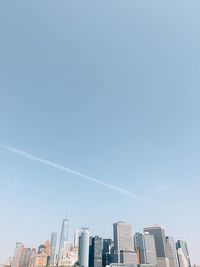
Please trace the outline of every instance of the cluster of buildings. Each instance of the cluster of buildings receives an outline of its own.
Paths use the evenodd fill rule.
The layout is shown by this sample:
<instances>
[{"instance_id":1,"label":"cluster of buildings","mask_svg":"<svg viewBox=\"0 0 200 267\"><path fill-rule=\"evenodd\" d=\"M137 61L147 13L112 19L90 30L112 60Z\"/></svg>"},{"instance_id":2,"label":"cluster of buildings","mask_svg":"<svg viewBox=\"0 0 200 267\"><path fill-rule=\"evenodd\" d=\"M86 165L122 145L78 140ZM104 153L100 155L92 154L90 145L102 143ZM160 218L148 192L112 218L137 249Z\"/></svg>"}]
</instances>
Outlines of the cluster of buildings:
<instances>
[{"instance_id":1,"label":"cluster of buildings","mask_svg":"<svg viewBox=\"0 0 200 267\"><path fill-rule=\"evenodd\" d=\"M65 218L62 223L60 238L58 243L57 233L53 232L50 240L39 246L37 250L24 247L23 243L17 243L15 250L14 257L10 257L7 263L4 267L52 267L56 266L61 267L104 267L108 266L113 267L191 267L191 263L186 241L184 240L177 240L176 243L173 237L167 236L166 237L164 228L160 225L151 225L144 228L143 232L133 234L132 225L124 222L118 222L113 224L113 239L104 239L98 236L90 236L89 228L85 228L75 231L73 243L69 243L69 223L67 218Z\"/></svg>"}]
</instances>

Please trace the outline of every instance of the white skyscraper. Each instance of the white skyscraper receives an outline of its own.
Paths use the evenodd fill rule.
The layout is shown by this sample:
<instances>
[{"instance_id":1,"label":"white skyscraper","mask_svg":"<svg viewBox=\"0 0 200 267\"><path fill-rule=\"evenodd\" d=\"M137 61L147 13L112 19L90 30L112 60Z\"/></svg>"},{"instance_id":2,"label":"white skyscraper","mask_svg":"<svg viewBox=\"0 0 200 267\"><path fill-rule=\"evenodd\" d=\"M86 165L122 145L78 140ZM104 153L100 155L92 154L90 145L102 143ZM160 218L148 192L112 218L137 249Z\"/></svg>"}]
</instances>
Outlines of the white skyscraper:
<instances>
[{"instance_id":1,"label":"white skyscraper","mask_svg":"<svg viewBox=\"0 0 200 267\"><path fill-rule=\"evenodd\" d=\"M79 266L82 267L88 267L89 263L89 229L87 228L82 228L81 231L80 239L79 252Z\"/></svg>"},{"instance_id":2,"label":"white skyscraper","mask_svg":"<svg viewBox=\"0 0 200 267\"><path fill-rule=\"evenodd\" d=\"M177 253L178 257L179 267L188 267L188 263L186 257L185 256L182 248L178 248Z\"/></svg>"},{"instance_id":3,"label":"white skyscraper","mask_svg":"<svg viewBox=\"0 0 200 267\"><path fill-rule=\"evenodd\" d=\"M174 240L174 238L172 237L166 237L166 242L167 252L167 256L169 259L169 263L170 267L176 267L180 266L178 264L177 252L176 247Z\"/></svg>"},{"instance_id":4,"label":"white skyscraper","mask_svg":"<svg viewBox=\"0 0 200 267\"><path fill-rule=\"evenodd\" d=\"M79 244L79 240L80 232L79 230L76 230L74 236L74 248L78 248Z\"/></svg>"}]
</instances>

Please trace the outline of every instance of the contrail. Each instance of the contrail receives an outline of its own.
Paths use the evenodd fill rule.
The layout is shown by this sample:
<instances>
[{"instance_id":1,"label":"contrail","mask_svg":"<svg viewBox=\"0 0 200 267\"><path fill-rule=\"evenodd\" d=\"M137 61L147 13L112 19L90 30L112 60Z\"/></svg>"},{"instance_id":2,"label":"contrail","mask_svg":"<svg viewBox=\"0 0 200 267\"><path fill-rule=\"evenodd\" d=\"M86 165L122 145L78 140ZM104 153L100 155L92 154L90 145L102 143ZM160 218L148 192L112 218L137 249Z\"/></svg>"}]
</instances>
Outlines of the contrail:
<instances>
[{"instance_id":1,"label":"contrail","mask_svg":"<svg viewBox=\"0 0 200 267\"><path fill-rule=\"evenodd\" d=\"M130 197L135 199L139 199L139 196L128 191L127 190L109 183L103 181L93 177L89 176L77 171L66 167L48 160L44 159L18 149L10 146L5 145L1 145L1 147L14 153L24 158L44 164L58 169L65 172L82 178L89 181L100 185L116 191L120 193L124 194Z\"/></svg>"}]
</instances>

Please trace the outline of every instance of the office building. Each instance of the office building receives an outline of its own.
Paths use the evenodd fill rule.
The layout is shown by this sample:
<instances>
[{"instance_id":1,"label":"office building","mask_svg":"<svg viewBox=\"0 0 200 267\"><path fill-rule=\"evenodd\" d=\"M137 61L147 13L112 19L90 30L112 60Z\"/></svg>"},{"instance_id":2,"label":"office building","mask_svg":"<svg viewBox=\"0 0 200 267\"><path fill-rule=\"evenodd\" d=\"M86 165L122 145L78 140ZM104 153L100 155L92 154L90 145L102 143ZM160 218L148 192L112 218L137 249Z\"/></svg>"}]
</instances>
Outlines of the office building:
<instances>
[{"instance_id":1,"label":"office building","mask_svg":"<svg viewBox=\"0 0 200 267\"><path fill-rule=\"evenodd\" d=\"M182 248L178 248L177 251L178 259L179 267L188 267L188 262L185 256Z\"/></svg>"},{"instance_id":2,"label":"office building","mask_svg":"<svg viewBox=\"0 0 200 267\"><path fill-rule=\"evenodd\" d=\"M144 232L149 233L149 234L154 236L155 242L156 251L157 263L157 267L169 267L169 259L167 258L167 254L166 241L164 228L160 225L151 225L149 226L144 228Z\"/></svg>"},{"instance_id":3,"label":"office building","mask_svg":"<svg viewBox=\"0 0 200 267\"><path fill-rule=\"evenodd\" d=\"M73 243L74 248L78 248L79 244L80 231L78 230L76 230L74 234L74 245Z\"/></svg>"},{"instance_id":4,"label":"office building","mask_svg":"<svg viewBox=\"0 0 200 267\"><path fill-rule=\"evenodd\" d=\"M18 242L16 244L14 256L13 261L11 267L20 267L21 257L23 252L24 246L22 243Z\"/></svg>"},{"instance_id":5,"label":"office building","mask_svg":"<svg viewBox=\"0 0 200 267\"><path fill-rule=\"evenodd\" d=\"M126 259L128 262L129 263L132 256L134 257L133 253L134 251L133 240L132 227L130 224L123 222L120 222L113 224L114 246L114 263L121 263L126 264Z\"/></svg>"},{"instance_id":6,"label":"office building","mask_svg":"<svg viewBox=\"0 0 200 267\"><path fill-rule=\"evenodd\" d=\"M52 232L50 246L51 255L50 264L52 266L56 265L55 264L56 248L57 238L57 234L56 232Z\"/></svg>"},{"instance_id":7,"label":"office building","mask_svg":"<svg viewBox=\"0 0 200 267\"><path fill-rule=\"evenodd\" d=\"M64 243L65 245L67 241L68 243L68 239L69 225L67 217L66 219L65 217L62 223L60 238L59 248L58 253L58 259L60 260L62 256L61 253L62 255L62 250L64 247Z\"/></svg>"},{"instance_id":8,"label":"office building","mask_svg":"<svg viewBox=\"0 0 200 267\"><path fill-rule=\"evenodd\" d=\"M79 266L82 267L88 267L89 263L89 229L87 228L82 228L81 231L81 233L79 241Z\"/></svg>"},{"instance_id":9,"label":"office building","mask_svg":"<svg viewBox=\"0 0 200 267\"><path fill-rule=\"evenodd\" d=\"M102 267L102 257L103 245L103 241L101 237L97 236L96 236L91 239L90 249L89 258L89 266L92 267Z\"/></svg>"},{"instance_id":10,"label":"office building","mask_svg":"<svg viewBox=\"0 0 200 267\"><path fill-rule=\"evenodd\" d=\"M20 267L29 267L31 256L31 249L29 248L23 248L20 261Z\"/></svg>"},{"instance_id":11,"label":"office building","mask_svg":"<svg viewBox=\"0 0 200 267\"><path fill-rule=\"evenodd\" d=\"M177 253L176 246L174 240L174 238L172 237L166 237L166 244L167 252L167 256L169 260L169 263L170 267L179 267L178 262Z\"/></svg>"},{"instance_id":12,"label":"office building","mask_svg":"<svg viewBox=\"0 0 200 267\"><path fill-rule=\"evenodd\" d=\"M188 248L186 240L182 239L183 240L178 240L176 244L177 251L180 247L181 248L183 253L185 257L187 262L187 266L190 267L191 267L191 262L190 260Z\"/></svg>"},{"instance_id":13,"label":"office building","mask_svg":"<svg viewBox=\"0 0 200 267\"><path fill-rule=\"evenodd\" d=\"M135 249L138 254L137 254L139 262L139 264L150 264L154 266L156 266L157 262L156 249L155 245L155 241L154 236L149 234L150 233L136 233L134 237L134 243Z\"/></svg>"},{"instance_id":14,"label":"office building","mask_svg":"<svg viewBox=\"0 0 200 267\"><path fill-rule=\"evenodd\" d=\"M108 265L110 265L110 264L112 261L111 255L113 246L114 246L114 244L112 240L113 239L103 239L103 245L102 260L102 266L104 267Z\"/></svg>"}]
</instances>

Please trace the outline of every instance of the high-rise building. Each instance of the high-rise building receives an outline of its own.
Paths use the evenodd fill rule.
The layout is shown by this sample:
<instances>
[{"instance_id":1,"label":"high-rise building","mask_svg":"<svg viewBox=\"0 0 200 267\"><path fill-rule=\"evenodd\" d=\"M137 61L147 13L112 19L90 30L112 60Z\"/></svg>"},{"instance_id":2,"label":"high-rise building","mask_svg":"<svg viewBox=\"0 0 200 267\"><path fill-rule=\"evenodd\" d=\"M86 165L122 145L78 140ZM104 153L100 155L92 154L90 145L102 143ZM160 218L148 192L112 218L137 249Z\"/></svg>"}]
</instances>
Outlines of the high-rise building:
<instances>
[{"instance_id":1,"label":"high-rise building","mask_svg":"<svg viewBox=\"0 0 200 267\"><path fill-rule=\"evenodd\" d=\"M89 253L90 260L89 258L90 267L102 267L102 257L103 243L102 238L98 236L96 236L92 238L92 240L90 248L90 255Z\"/></svg>"},{"instance_id":2,"label":"high-rise building","mask_svg":"<svg viewBox=\"0 0 200 267\"><path fill-rule=\"evenodd\" d=\"M191 267L191 262L190 260L188 248L186 240L182 239L183 240L178 240L176 244L177 251L180 247L181 248L183 253L185 257L187 262L187 266L190 267Z\"/></svg>"},{"instance_id":3,"label":"high-rise building","mask_svg":"<svg viewBox=\"0 0 200 267\"><path fill-rule=\"evenodd\" d=\"M128 264L130 263L132 257L132 261L134 262L134 256L135 258L134 251L133 240L132 227L130 224L123 222L119 222L114 224L113 225L114 245L114 262L117 263L121 263Z\"/></svg>"},{"instance_id":4,"label":"high-rise building","mask_svg":"<svg viewBox=\"0 0 200 267\"><path fill-rule=\"evenodd\" d=\"M30 260L29 265L29 267L34 267L35 266L36 254L36 252L37 254L36 249L32 249L31 252Z\"/></svg>"},{"instance_id":5,"label":"high-rise building","mask_svg":"<svg viewBox=\"0 0 200 267\"><path fill-rule=\"evenodd\" d=\"M29 248L23 248L20 261L20 267L29 267L31 255L31 249Z\"/></svg>"},{"instance_id":6,"label":"high-rise building","mask_svg":"<svg viewBox=\"0 0 200 267\"><path fill-rule=\"evenodd\" d=\"M137 265L138 261L137 263L137 255L135 251L127 251L121 250L120 253L120 262L121 264L130 265Z\"/></svg>"},{"instance_id":7,"label":"high-rise building","mask_svg":"<svg viewBox=\"0 0 200 267\"><path fill-rule=\"evenodd\" d=\"M154 236L155 242L156 251L157 261L157 267L169 267L169 259L167 258L167 254L166 241L164 228L160 225L151 225L149 226L144 228L144 232L150 233L149 234Z\"/></svg>"},{"instance_id":8,"label":"high-rise building","mask_svg":"<svg viewBox=\"0 0 200 267\"><path fill-rule=\"evenodd\" d=\"M179 267L188 267L188 263L186 257L185 256L182 248L178 248L177 251L178 260L179 264Z\"/></svg>"},{"instance_id":9,"label":"high-rise building","mask_svg":"<svg viewBox=\"0 0 200 267\"><path fill-rule=\"evenodd\" d=\"M82 267L88 267L89 263L89 229L87 228L83 228L82 227L81 232L79 243L79 266Z\"/></svg>"},{"instance_id":10,"label":"high-rise building","mask_svg":"<svg viewBox=\"0 0 200 267\"><path fill-rule=\"evenodd\" d=\"M172 237L168 237L167 235L166 240L167 256L169 260L169 263L170 267L176 267L180 266L178 264L177 252L176 247L174 240L174 238Z\"/></svg>"},{"instance_id":11,"label":"high-rise building","mask_svg":"<svg viewBox=\"0 0 200 267\"><path fill-rule=\"evenodd\" d=\"M107 266L108 264L109 266L112 261L111 254L112 247L114 246L113 240L112 242L112 239L103 239L103 246L102 259L102 263L103 267Z\"/></svg>"},{"instance_id":12,"label":"high-rise building","mask_svg":"<svg viewBox=\"0 0 200 267\"><path fill-rule=\"evenodd\" d=\"M20 267L20 264L23 251L24 247L24 245L22 243L18 242L16 244L14 256L13 261L11 267Z\"/></svg>"},{"instance_id":13,"label":"high-rise building","mask_svg":"<svg viewBox=\"0 0 200 267\"><path fill-rule=\"evenodd\" d=\"M62 223L61 231L60 240L58 254L58 258L60 261L62 254L61 256L62 252L63 247L64 249L64 243L65 245L67 241L68 243L68 239L69 225L67 217L66 219L65 217Z\"/></svg>"},{"instance_id":14,"label":"high-rise building","mask_svg":"<svg viewBox=\"0 0 200 267\"><path fill-rule=\"evenodd\" d=\"M150 233L136 233L134 237L134 243L135 249L138 253L139 259L139 263L142 264L150 264L156 266L157 262L156 249L155 245L155 241L154 236L149 234Z\"/></svg>"},{"instance_id":15,"label":"high-rise building","mask_svg":"<svg viewBox=\"0 0 200 267\"><path fill-rule=\"evenodd\" d=\"M44 267L48 266L48 260L49 254L48 256L49 248L47 248L47 254L46 251L46 246L43 244L41 244L38 249L38 253L35 256L35 262L34 267Z\"/></svg>"},{"instance_id":16,"label":"high-rise building","mask_svg":"<svg viewBox=\"0 0 200 267\"><path fill-rule=\"evenodd\" d=\"M74 248L78 248L79 244L79 240L80 232L79 230L76 230L74 234L74 245L73 243L74 247Z\"/></svg>"},{"instance_id":17,"label":"high-rise building","mask_svg":"<svg viewBox=\"0 0 200 267\"><path fill-rule=\"evenodd\" d=\"M57 238L57 234L56 232L52 232L51 239L50 247L51 253L51 258L50 262L51 266L54 266L55 264L56 248Z\"/></svg>"}]
</instances>

